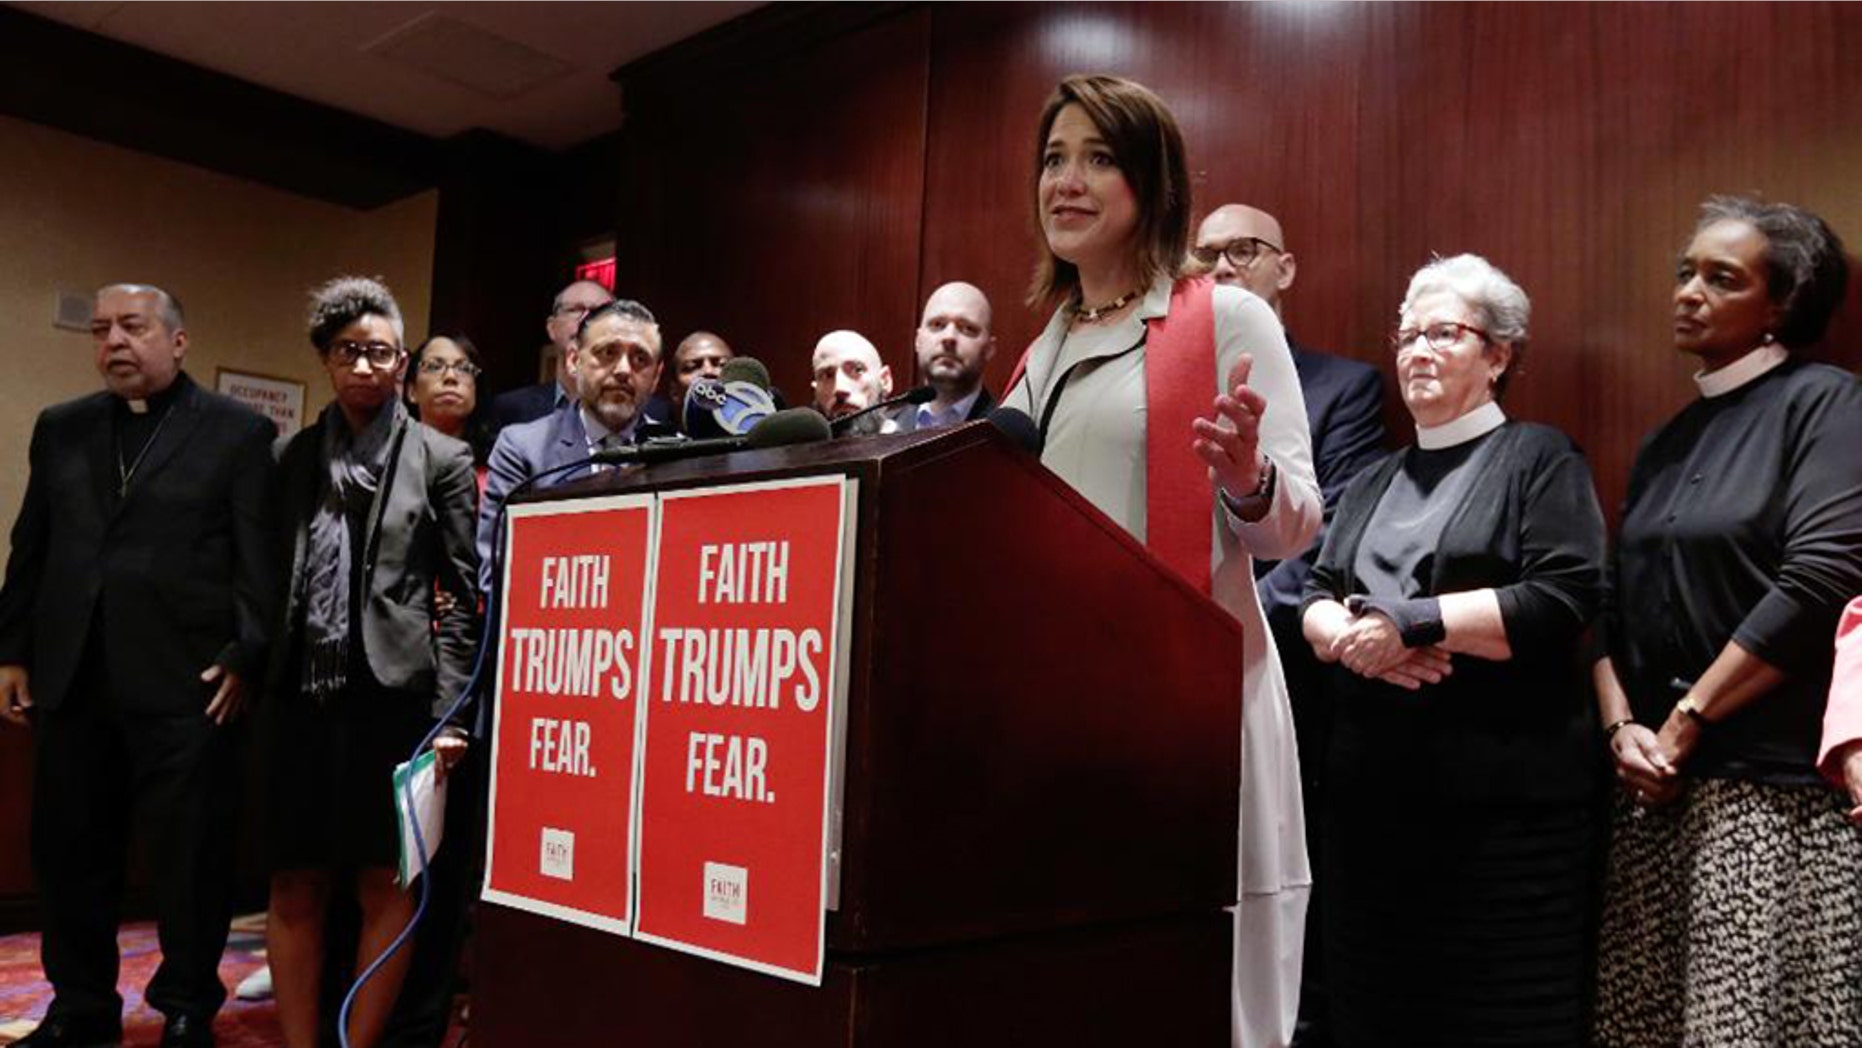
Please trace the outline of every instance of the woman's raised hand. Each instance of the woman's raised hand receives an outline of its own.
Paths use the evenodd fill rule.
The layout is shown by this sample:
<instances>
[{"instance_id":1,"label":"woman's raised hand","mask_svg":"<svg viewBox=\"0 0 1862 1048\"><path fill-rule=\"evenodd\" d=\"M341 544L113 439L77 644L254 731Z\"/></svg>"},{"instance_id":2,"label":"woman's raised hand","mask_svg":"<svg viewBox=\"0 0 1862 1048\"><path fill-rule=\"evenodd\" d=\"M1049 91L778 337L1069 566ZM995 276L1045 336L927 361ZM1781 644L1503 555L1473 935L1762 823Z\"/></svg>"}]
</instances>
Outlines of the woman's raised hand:
<instances>
[{"instance_id":1,"label":"woman's raised hand","mask_svg":"<svg viewBox=\"0 0 1862 1048\"><path fill-rule=\"evenodd\" d=\"M1228 374L1228 392L1214 398L1212 417L1197 418L1192 425L1196 436L1192 450L1209 465L1212 481L1233 499L1247 499L1259 489L1265 462L1259 450L1259 424L1268 406L1265 399L1248 385L1253 356L1244 353Z\"/></svg>"}]
</instances>

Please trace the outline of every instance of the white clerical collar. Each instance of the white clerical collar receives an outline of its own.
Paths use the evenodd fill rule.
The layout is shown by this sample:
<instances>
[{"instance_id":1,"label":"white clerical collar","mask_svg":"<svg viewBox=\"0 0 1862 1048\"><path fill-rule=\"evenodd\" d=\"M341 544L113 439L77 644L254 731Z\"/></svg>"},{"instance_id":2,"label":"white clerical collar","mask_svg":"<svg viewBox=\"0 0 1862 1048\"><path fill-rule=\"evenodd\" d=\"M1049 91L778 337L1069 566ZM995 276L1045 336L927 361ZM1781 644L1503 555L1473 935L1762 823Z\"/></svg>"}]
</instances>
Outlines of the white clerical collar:
<instances>
[{"instance_id":1,"label":"white clerical collar","mask_svg":"<svg viewBox=\"0 0 1862 1048\"><path fill-rule=\"evenodd\" d=\"M1755 380L1786 361L1789 357L1788 350L1774 343L1765 343L1731 363L1711 372L1702 371L1695 374L1694 378L1703 397L1712 398L1729 393Z\"/></svg>"},{"instance_id":2,"label":"white clerical collar","mask_svg":"<svg viewBox=\"0 0 1862 1048\"><path fill-rule=\"evenodd\" d=\"M1440 426L1416 426L1417 446L1424 450L1439 450L1465 443L1490 432L1506 422L1506 415L1497 403L1489 401Z\"/></svg>"}]
</instances>

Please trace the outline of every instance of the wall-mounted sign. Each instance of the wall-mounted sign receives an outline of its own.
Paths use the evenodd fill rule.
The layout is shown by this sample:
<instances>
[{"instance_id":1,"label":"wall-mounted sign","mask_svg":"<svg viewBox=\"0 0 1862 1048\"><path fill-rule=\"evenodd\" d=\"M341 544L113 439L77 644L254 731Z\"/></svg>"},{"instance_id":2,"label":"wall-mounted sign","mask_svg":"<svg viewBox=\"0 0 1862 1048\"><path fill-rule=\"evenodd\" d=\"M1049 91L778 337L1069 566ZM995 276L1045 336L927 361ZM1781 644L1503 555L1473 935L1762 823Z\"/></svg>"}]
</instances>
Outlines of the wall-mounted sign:
<instances>
[{"instance_id":1,"label":"wall-mounted sign","mask_svg":"<svg viewBox=\"0 0 1862 1048\"><path fill-rule=\"evenodd\" d=\"M617 265L616 257L611 255L601 259L578 264L575 271L575 279L579 281L591 281L601 285L612 293L615 285Z\"/></svg>"},{"instance_id":2,"label":"wall-mounted sign","mask_svg":"<svg viewBox=\"0 0 1862 1048\"><path fill-rule=\"evenodd\" d=\"M305 407L306 387L303 382L224 368L216 368L215 390L249 407L275 423L280 436L292 436L302 427Z\"/></svg>"}]
</instances>

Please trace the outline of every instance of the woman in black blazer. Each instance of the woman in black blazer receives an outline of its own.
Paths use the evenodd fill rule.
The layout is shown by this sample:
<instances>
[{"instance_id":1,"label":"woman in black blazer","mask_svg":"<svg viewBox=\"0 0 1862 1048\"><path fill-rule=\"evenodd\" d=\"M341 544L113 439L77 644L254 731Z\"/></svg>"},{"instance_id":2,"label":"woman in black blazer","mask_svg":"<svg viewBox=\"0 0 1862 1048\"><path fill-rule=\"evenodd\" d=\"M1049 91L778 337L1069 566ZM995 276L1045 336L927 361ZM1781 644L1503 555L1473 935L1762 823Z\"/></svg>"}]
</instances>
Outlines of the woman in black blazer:
<instances>
[{"instance_id":1,"label":"woman in black blazer","mask_svg":"<svg viewBox=\"0 0 1862 1048\"><path fill-rule=\"evenodd\" d=\"M1575 656L1578 639L1598 600L1606 535L1586 463L1566 436L1546 427L1509 421L1497 402L1524 351L1530 305L1522 289L1483 259L1466 254L1426 265L1409 284L1395 341L1399 387L1417 426L1417 443L1357 477L1346 491L1306 590L1302 627L1318 658L1330 664L1336 722L1325 762L1332 801L1321 825L1329 880L1323 929L1334 1034L1340 1045L1584 1044L1589 958L1585 937L1593 868L1594 729Z\"/></svg>"},{"instance_id":2,"label":"woman in black blazer","mask_svg":"<svg viewBox=\"0 0 1862 1048\"><path fill-rule=\"evenodd\" d=\"M313 293L310 336L332 381L335 398L316 423L290 439L279 456L281 555L287 559L287 598L269 683L275 701L268 747L272 880L267 940L280 1022L290 1048L316 1048L325 918L334 873L352 876L362 916L355 970L361 971L378 957L412 917L413 897L395 881L399 841L391 782L392 771L434 726L468 682L477 639L476 488L469 446L413 421L397 395L406 367L400 313L387 289L373 280L339 277ZM376 1043L398 994L411 950L397 952L358 994L349 1025L349 1043L358 1048ZM466 746L465 731L448 726L433 744L444 769L457 760Z\"/></svg>"}]
</instances>

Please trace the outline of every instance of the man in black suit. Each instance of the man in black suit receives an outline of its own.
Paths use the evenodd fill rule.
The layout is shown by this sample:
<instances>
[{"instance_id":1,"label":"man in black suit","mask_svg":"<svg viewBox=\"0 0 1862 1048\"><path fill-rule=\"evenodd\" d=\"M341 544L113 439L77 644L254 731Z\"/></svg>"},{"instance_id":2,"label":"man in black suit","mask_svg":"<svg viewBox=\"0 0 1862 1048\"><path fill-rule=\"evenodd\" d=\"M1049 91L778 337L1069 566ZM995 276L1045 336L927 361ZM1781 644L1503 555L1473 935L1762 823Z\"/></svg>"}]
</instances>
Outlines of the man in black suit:
<instances>
[{"instance_id":1,"label":"man in black suit","mask_svg":"<svg viewBox=\"0 0 1862 1048\"><path fill-rule=\"evenodd\" d=\"M555 380L503 393L494 398L490 410L490 422L494 435L506 427L533 421L551 415L577 400L577 386L571 347L584 318L594 311L615 301L615 296L599 284L581 279L565 287L554 299L545 329L555 350L557 373ZM656 426L673 426L677 420L678 407L661 395L652 392L641 410ZM645 306L635 305L644 312Z\"/></svg>"},{"instance_id":2,"label":"man in black suit","mask_svg":"<svg viewBox=\"0 0 1862 1048\"><path fill-rule=\"evenodd\" d=\"M274 426L252 411L199 387L180 369L187 341L180 305L159 287L114 284L97 292L91 328L106 391L48 408L37 420L29 451L30 474L0 595L0 717L33 730L35 750L31 851L46 916L41 962L56 995L41 1026L16 1044L28 1048L118 1044L122 1032L116 933L131 812L149 832L149 859L163 961L147 988L146 1000L166 1015L163 1048L212 1044L211 1023L226 994L216 971L228 932L236 814L239 804L238 718L262 667L272 596L267 497Z\"/></svg>"},{"instance_id":3,"label":"man in black suit","mask_svg":"<svg viewBox=\"0 0 1862 1048\"><path fill-rule=\"evenodd\" d=\"M507 426L532 421L550 414L563 405L576 400L576 387L569 350L582 319L591 312L612 301L614 297L607 289L592 281L578 280L564 287L554 298L545 325L550 344L554 346L557 372L554 380L506 392L494 398L490 410L490 420L494 433Z\"/></svg>"},{"instance_id":4,"label":"man in black suit","mask_svg":"<svg viewBox=\"0 0 1862 1048\"><path fill-rule=\"evenodd\" d=\"M1331 719L1319 665L1303 637L1299 616L1300 595L1324 538L1323 528L1304 555L1277 562L1256 562L1257 589L1281 662L1291 701L1299 752L1309 851L1317 882L1309 909L1300 1035L1295 1042L1317 1048L1325 1043L1323 1032L1312 1029L1309 1018L1322 1015L1322 964L1317 933L1323 888L1322 855L1312 829L1319 824L1316 814L1325 801L1321 772ZM1306 402L1315 472L1322 490L1325 523L1328 527L1340 496L1353 475L1383 457L1382 384L1377 368L1302 346L1289 331L1287 337ZM1296 280L1296 264L1277 219L1264 211L1241 204L1227 204L1210 213L1198 228L1193 256L1218 282L1248 289L1282 314L1282 298Z\"/></svg>"},{"instance_id":5,"label":"man in black suit","mask_svg":"<svg viewBox=\"0 0 1862 1048\"><path fill-rule=\"evenodd\" d=\"M898 432L936 428L983 418L996 403L990 392L982 385L983 374L995 351L990 302L979 288L961 281L944 284L927 299L914 344L920 377L937 391L935 399L925 404L904 404L894 411L892 420Z\"/></svg>"}]
</instances>

